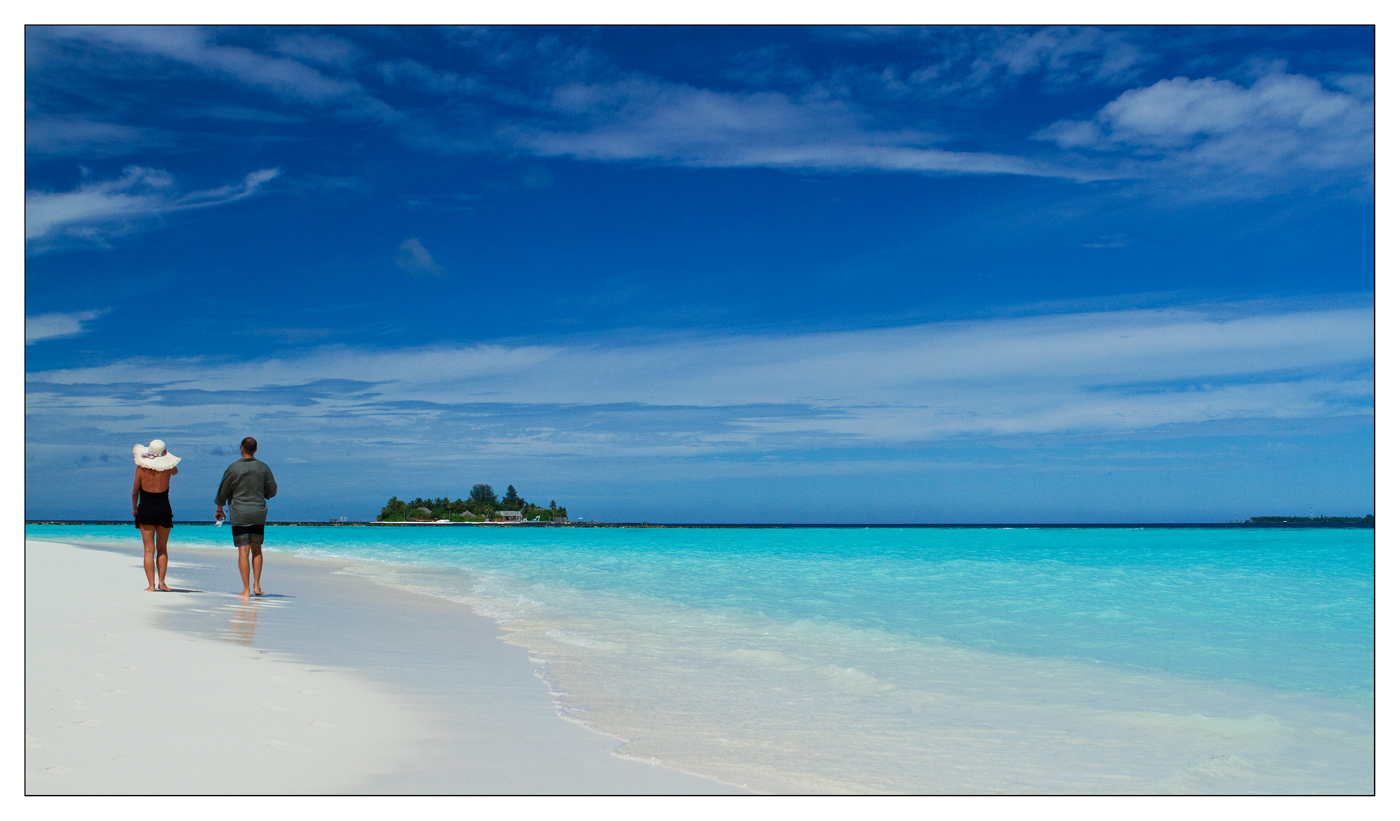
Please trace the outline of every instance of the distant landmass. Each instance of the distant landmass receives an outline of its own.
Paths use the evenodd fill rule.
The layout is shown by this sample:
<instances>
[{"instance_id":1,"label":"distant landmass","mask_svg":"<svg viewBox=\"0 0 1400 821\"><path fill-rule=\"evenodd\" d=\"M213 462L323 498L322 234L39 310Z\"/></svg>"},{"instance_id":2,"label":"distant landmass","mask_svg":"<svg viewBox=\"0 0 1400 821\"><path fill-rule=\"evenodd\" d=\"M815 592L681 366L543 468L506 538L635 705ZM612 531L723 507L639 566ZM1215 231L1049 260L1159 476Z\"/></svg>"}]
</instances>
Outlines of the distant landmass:
<instances>
[{"instance_id":1,"label":"distant landmass","mask_svg":"<svg viewBox=\"0 0 1400 821\"><path fill-rule=\"evenodd\" d=\"M1332 516L1310 517L1260 516L1250 518L1246 524L1255 525L1274 525L1303 526L1332 527L1342 526L1363 527L1374 527L1374 517L1371 513L1363 517L1346 517Z\"/></svg>"},{"instance_id":2,"label":"distant landmass","mask_svg":"<svg viewBox=\"0 0 1400 821\"><path fill-rule=\"evenodd\" d=\"M434 498L416 498L411 501L404 501L392 496L376 519L381 522L449 521L453 522L516 521L568 521L567 509L551 500L547 507L531 503L520 497L513 485L508 486L505 496L499 499L489 484L476 484L472 488L468 498L451 501L448 497Z\"/></svg>"},{"instance_id":3,"label":"distant landmass","mask_svg":"<svg viewBox=\"0 0 1400 821\"><path fill-rule=\"evenodd\" d=\"M571 526L615 528L795 528L886 528L971 529L994 528L1068 529L1091 528L1173 529L1184 528L1224 529L1247 528L1337 528L1374 529L1374 514L1352 517L1258 516L1242 521L1217 522L1015 523L1010 522L961 523L679 523L570 521L566 508L551 500L549 507L532 504L519 497L510 486L505 498L479 501L470 499L420 498L405 502L393 496L373 521L350 521L345 518L313 521L269 521L269 525L332 526L361 526L379 523L409 523L511 521L545 523L569 522ZM82 519L25 519L25 525L130 525L130 520ZM214 525L210 520L176 520L179 525Z\"/></svg>"}]
</instances>

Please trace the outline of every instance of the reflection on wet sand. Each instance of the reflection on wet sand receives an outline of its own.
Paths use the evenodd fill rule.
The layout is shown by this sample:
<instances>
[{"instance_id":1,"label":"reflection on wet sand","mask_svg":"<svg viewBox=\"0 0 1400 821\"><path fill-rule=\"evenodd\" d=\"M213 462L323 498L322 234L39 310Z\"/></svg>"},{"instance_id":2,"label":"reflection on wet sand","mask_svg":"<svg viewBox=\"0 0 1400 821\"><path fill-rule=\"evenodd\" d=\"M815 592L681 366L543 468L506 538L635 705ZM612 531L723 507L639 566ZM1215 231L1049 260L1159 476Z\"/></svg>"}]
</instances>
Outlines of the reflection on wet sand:
<instances>
[{"instance_id":1,"label":"reflection on wet sand","mask_svg":"<svg viewBox=\"0 0 1400 821\"><path fill-rule=\"evenodd\" d=\"M257 613L262 600L254 598L244 602L228 605L233 611L233 615L224 631L226 639L240 643L251 645L254 639L254 635L257 627Z\"/></svg>"}]
</instances>

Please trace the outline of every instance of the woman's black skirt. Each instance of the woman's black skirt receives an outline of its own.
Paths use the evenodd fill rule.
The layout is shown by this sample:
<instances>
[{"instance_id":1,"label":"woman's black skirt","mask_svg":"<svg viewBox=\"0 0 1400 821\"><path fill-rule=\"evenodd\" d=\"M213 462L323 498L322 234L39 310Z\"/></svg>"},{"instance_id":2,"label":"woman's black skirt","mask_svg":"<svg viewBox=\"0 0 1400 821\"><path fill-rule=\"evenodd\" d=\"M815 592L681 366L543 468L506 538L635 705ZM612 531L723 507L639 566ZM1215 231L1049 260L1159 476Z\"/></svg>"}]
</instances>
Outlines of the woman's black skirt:
<instances>
[{"instance_id":1,"label":"woman's black skirt","mask_svg":"<svg viewBox=\"0 0 1400 821\"><path fill-rule=\"evenodd\" d=\"M138 527L143 524L153 525L168 528L173 527L173 515L169 500L169 491L154 493L148 492L141 489L135 522Z\"/></svg>"}]
</instances>

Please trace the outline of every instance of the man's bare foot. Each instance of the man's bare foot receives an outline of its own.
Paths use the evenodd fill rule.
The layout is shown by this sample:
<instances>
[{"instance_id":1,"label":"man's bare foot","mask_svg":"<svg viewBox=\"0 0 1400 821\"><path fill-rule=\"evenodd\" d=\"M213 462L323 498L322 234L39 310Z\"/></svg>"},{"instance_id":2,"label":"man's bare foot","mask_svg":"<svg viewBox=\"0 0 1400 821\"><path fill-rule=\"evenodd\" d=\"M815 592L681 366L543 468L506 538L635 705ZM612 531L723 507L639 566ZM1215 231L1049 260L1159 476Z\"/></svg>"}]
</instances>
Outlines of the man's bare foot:
<instances>
[{"instance_id":1,"label":"man's bare foot","mask_svg":"<svg viewBox=\"0 0 1400 821\"><path fill-rule=\"evenodd\" d=\"M259 596L259 597L264 595L263 590L262 592L260 588L255 588L253 593L255 596Z\"/></svg>"},{"instance_id":2,"label":"man's bare foot","mask_svg":"<svg viewBox=\"0 0 1400 821\"><path fill-rule=\"evenodd\" d=\"M170 592L171 590L165 583L161 583L158 589L163 592Z\"/></svg>"},{"instance_id":3,"label":"man's bare foot","mask_svg":"<svg viewBox=\"0 0 1400 821\"><path fill-rule=\"evenodd\" d=\"M240 598L247 599L250 594L249 590L245 589L239 594L238 594Z\"/></svg>"}]
</instances>

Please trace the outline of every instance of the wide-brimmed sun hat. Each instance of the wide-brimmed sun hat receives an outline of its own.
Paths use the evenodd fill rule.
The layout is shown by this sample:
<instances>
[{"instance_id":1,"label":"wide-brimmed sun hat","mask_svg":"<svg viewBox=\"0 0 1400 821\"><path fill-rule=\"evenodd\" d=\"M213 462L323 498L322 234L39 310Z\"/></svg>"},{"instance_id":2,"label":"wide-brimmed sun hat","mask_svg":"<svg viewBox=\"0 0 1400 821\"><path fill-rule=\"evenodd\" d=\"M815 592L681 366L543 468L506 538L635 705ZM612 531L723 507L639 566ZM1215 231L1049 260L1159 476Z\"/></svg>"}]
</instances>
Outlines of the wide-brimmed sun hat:
<instances>
[{"instance_id":1,"label":"wide-brimmed sun hat","mask_svg":"<svg viewBox=\"0 0 1400 821\"><path fill-rule=\"evenodd\" d=\"M136 465L158 471L164 471L175 467L182 460L167 451L165 443L157 438L148 445L136 444L133 449L134 460Z\"/></svg>"}]
</instances>

